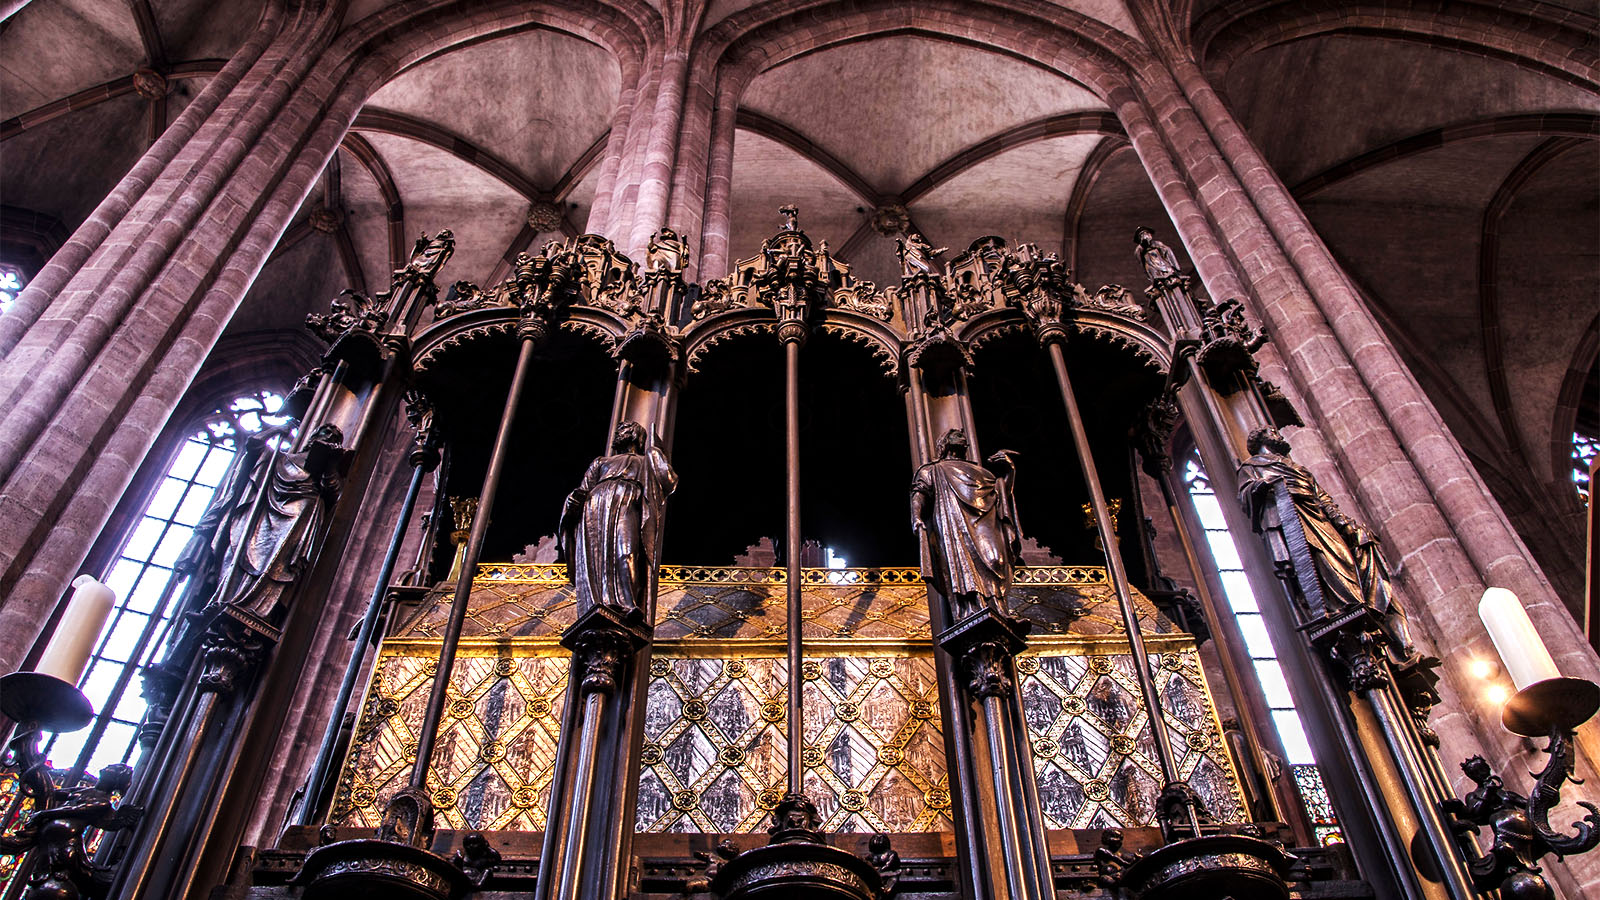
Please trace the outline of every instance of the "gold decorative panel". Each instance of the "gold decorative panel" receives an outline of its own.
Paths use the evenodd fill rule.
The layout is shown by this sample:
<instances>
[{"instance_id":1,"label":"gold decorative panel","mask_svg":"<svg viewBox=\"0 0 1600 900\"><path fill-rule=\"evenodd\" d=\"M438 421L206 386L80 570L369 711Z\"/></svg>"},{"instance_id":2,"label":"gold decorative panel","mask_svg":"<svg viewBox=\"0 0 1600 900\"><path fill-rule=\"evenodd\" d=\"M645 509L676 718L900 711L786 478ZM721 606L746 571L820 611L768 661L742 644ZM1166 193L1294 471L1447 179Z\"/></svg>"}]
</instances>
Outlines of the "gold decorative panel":
<instances>
[{"instance_id":1,"label":"gold decorative panel","mask_svg":"<svg viewBox=\"0 0 1600 900\"><path fill-rule=\"evenodd\" d=\"M440 825L448 828L543 830L562 709L565 703L568 661L560 647L520 648L514 653L503 648L462 645L450 683L450 697L427 781ZM330 824L376 827L390 795L408 784L429 690L437 666L438 644L390 643L381 652L329 817Z\"/></svg>"},{"instance_id":2,"label":"gold decorative panel","mask_svg":"<svg viewBox=\"0 0 1600 900\"><path fill-rule=\"evenodd\" d=\"M663 566L659 581L656 637L645 714L637 824L639 831L758 832L783 790L786 772L785 572L770 568ZM950 799L924 582L917 569L804 569L803 759L806 791L819 806L824 830L850 832L949 831ZM564 566L547 564L482 565L473 585L451 696L429 783L444 827L542 830L569 664L558 640L576 613ZM1056 566L1019 569L1010 609L1036 623L1031 650L1019 660L1021 698L1035 754L1041 798L1050 827L1130 826L1150 823L1160 777L1114 594L1102 568ZM441 586L400 617L385 641L338 788L330 823L374 827L390 794L405 785L451 597ZM1138 594L1136 606L1152 652L1181 769L1220 821L1238 820L1240 802L1192 641Z\"/></svg>"},{"instance_id":3,"label":"gold decorative panel","mask_svg":"<svg viewBox=\"0 0 1600 900\"><path fill-rule=\"evenodd\" d=\"M720 658L657 655L652 663L636 827L641 831L732 833L759 831L783 793L788 756L786 742L787 661L775 656ZM818 807L825 832L892 832L948 830L950 802L932 658L925 655L809 657L802 663L805 790Z\"/></svg>"},{"instance_id":4,"label":"gold decorative panel","mask_svg":"<svg viewBox=\"0 0 1600 900\"><path fill-rule=\"evenodd\" d=\"M1121 647L1076 646L1031 650L1017 660L1023 708L1032 744L1040 799L1048 828L1142 827L1154 823L1156 802L1163 780L1131 656ZM1191 646L1150 656L1180 777L1189 781L1217 822L1242 822L1242 806L1216 717L1200 672L1198 654Z\"/></svg>"},{"instance_id":5,"label":"gold decorative panel","mask_svg":"<svg viewBox=\"0 0 1600 900\"><path fill-rule=\"evenodd\" d=\"M637 822L638 830L730 833L760 831L785 788L787 664L781 655L787 616L786 573L782 568L663 566L658 590L656 648L648 703ZM823 830L838 832L950 830L948 791L925 586L916 569L804 569L802 618L807 650L802 672L804 789L819 808Z\"/></svg>"}]
</instances>

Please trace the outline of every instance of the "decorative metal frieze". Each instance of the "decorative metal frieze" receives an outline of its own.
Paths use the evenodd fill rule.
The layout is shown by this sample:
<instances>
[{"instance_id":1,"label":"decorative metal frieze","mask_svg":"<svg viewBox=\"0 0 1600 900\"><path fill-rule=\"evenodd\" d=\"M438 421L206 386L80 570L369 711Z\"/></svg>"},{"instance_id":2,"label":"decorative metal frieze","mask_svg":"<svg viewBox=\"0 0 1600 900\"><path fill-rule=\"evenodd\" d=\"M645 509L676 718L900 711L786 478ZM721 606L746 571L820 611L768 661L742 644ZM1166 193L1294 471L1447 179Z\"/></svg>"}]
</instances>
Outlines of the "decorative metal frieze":
<instances>
[{"instance_id":1,"label":"decorative metal frieze","mask_svg":"<svg viewBox=\"0 0 1600 900\"><path fill-rule=\"evenodd\" d=\"M1131 655L1106 651L1113 648L1084 645L1030 649L1017 660L1023 711L1032 745L1041 804L1050 828L1105 828L1147 826L1156 823L1162 778ZM1177 643L1172 651L1151 655L1179 775L1196 793L1215 822L1243 822L1244 807L1192 639Z\"/></svg>"},{"instance_id":2,"label":"decorative metal frieze","mask_svg":"<svg viewBox=\"0 0 1600 900\"><path fill-rule=\"evenodd\" d=\"M381 294L375 299L352 289L345 289L331 301L328 313L311 313L306 316L306 326L315 334L330 344L346 333L356 329L374 334L385 325L387 320L386 300L388 295Z\"/></svg>"},{"instance_id":3,"label":"decorative metal frieze","mask_svg":"<svg viewBox=\"0 0 1600 900\"><path fill-rule=\"evenodd\" d=\"M416 308L415 301L428 303L436 301L438 290L434 279L453 253L454 247L453 233L446 228L430 238L425 234L419 237L405 266L393 272L389 289L370 296L358 291L345 289L331 302L329 312L308 314L305 321L308 328L329 344L335 344L349 336L376 337L394 322L403 330L411 319L407 308ZM336 228L338 224L337 214L329 210L319 210L313 214L312 225Z\"/></svg>"},{"instance_id":4,"label":"decorative metal frieze","mask_svg":"<svg viewBox=\"0 0 1600 900\"><path fill-rule=\"evenodd\" d=\"M688 259L688 242L672 228L659 228L648 246L645 269L619 251L610 240L598 234L584 234L566 241L551 241L537 254L519 253L513 261L510 275L502 283L485 288L466 281L455 282L446 298L435 306L436 319L441 320L483 308L508 307L520 309L526 317L550 318L566 306L583 306L604 311L626 322L637 323L651 313L662 315L672 311L686 289L681 276Z\"/></svg>"}]
</instances>

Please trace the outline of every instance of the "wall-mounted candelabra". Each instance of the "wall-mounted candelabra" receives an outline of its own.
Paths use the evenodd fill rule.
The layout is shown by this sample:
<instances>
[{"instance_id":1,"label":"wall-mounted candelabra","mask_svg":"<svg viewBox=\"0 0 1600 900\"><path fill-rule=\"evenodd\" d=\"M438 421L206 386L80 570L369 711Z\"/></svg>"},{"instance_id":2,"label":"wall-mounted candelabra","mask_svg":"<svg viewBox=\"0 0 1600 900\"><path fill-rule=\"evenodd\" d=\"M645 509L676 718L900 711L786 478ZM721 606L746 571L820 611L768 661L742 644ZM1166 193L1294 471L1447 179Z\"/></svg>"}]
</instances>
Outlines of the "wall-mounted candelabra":
<instances>
[{"instance_id":1,"label":"wall-mounted candelabra","mask_svg":"<svg viewBox=\"0 0 1600 900\"><path fill-rule=\"evenodd\" d=\"M1600 847L1600 807L1583 800L1576 802L1588 812L1570 835L1557 832L1549 824L1549 814L1561 801L1563 786L1573 779L1575 730L1600 710L1600 685L1561 674L1518 598L1507 589L1491 587L1483 595L1478 611L1517 690L1503 701L1502 724L1509 732L1529 738L1547 737L1547 763L1535 777L1534 788L1527 796L1510 789L1481 756L1471 756L1460 767L1477 786L1462 799L1443 803L1463 835L1474 835L1482 825L1490 827L1492 842L1489 852L1474 855L1470 840L1463 843L1474 887L1485 892L1498 890L1503 900L1554 900L1554 894L1542 873L1540 858L1552 853L1565 857Z\"/></svg>"},{"instance_id":2,"label":"wall-mounted candelabra","mask_svg":"<svg viewBox=\"0 0 1600 900\"><path fill-rule=\"evenodd\" d=\"M0 836L0 853L20 857L5 898L21 897L25 900L93 900L105 897L111 873L90 861L86 831L115 831L137 823L141 812L137 806L117 802L131 784L132 768L119 763L104 767L97 777L84 778L85 757L64 774L52 769L40 746L46 733L62 734L80 730L96 718L92 702L76 687L114 605L113 593L89 575L74 581L76 590L49 646L34 670L15 672L0 678L0 710L15 723L5 767L15 771L18 787L4 818L8 832ZM20 827L10 827L24 814Z\"/></svg>"}]
</instances>

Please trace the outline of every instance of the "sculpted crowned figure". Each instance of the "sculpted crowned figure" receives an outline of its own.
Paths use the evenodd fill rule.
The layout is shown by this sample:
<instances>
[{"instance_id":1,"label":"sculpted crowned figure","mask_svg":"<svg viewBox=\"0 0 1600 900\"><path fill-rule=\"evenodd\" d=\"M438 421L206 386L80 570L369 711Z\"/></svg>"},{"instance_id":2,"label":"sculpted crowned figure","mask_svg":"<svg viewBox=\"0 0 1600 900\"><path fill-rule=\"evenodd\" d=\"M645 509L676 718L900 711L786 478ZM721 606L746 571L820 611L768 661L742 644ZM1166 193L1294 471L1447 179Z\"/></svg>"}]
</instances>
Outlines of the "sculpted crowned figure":
<instances>
[{"instance_id":1,"label":"sculpted crowned figure","mask_svg":"<svg viewBox=\"0 0 1600 900\"><path fill-rule=\"evenodd\" d=\"M624 422L615 431L611 454L593 460L578 487L567 498L562 509L559 539L562 556L567 561L580 613L598 605L625 616L648 614L650 577L658 560L666 500L676 487L677 477L663 452L646 440L646 432L638 423Z\"/></svg>"},{"instance_id":2,"label":"sculpted crowned figure","mask_svg":"<svg viewBox=\"0 0 1600 900\"><path fill-rule=\"evenodd\" d=\"M1392 592L1387 565L1375 536L1358 522L1346 515L1306 468L1288 457L1290 445L1274 427L1253 430L1247 443L1252 456L1240 466L1240 500L1251 515L1259 531L1262 513L1272 504L1272 485L1281 485L1292 502L1321 586L1329 614L1365 605L1379 614L1389 643L1388 652L1397 666L1411 661L1418 655L1411 639L1407 617Z\"/></svg>"},{"instance_id":3,"label":"sculpted crowned figure","mask_svg":"<svg viewBox=\"0 0 1600 900\"><path fill-rule=\"evenodd\" d=\"M1006 616L1004 596L1012 581L1015 557L1020 551L1020 532L1017 525L1011 488L1014 468L1009 451L999 451L989 457L990 469L967 460L969 441L963 430L951 429L939 441L939 459L918 469L912 488L911 507L914 530L932 529L930 537L941 579L951 603L955 623L987 609Z\"/></svg>"}]
</instances>

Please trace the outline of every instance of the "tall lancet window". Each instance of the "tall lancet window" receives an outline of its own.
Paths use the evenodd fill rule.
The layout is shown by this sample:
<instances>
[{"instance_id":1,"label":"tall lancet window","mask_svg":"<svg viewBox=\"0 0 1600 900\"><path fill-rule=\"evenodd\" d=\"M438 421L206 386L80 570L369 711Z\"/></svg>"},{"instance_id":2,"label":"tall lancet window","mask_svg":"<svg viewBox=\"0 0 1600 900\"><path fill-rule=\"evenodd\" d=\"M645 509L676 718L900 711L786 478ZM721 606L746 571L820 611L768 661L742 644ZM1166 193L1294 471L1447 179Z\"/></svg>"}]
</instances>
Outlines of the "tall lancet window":
<instances>
[{"instance_id":1,"label":"tall lancet window","mask_svg":"<svg viewBox=\"0 0 1600 900\"><path fill-rule=\"evenodd\" d=\"M280 412L285 398L270 389L240 394L202 418L174 454L164 474L104 578L119 600L79 685L98 711L105 710L125 667L148 665L159 653L179 590L166 591L177 561L246 436L289 422ZM85 771L92 773L108 763L129 762L134 755L137 733L146 705L136 678L116 701L108 727L91 754ZM54 737L45 752L53 765L66 770L74 764L93 729L88 728ZM151 633L138 660L133 655L146 631Z\"/></svg>"},{"instance_id":2,"label":"tall lancet window","mask_svg":"<svg viewBox=\"0 0 1600 900\"><path fill-rule=\"evenodd\" d=\"M1271 637L1249 583L1238 549L1225 523L1220 503L1197 456L1191 456L1185 466L1184 478L1217 567L1226 598L1238 622L1282 744L1289 769L1295 779L1319 842L1325 844L1343 841L1308 740L1277 657Z\"/></svg>"}]
</instances>

